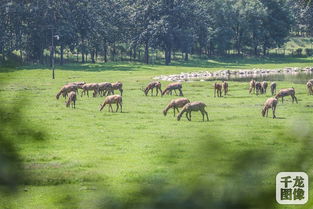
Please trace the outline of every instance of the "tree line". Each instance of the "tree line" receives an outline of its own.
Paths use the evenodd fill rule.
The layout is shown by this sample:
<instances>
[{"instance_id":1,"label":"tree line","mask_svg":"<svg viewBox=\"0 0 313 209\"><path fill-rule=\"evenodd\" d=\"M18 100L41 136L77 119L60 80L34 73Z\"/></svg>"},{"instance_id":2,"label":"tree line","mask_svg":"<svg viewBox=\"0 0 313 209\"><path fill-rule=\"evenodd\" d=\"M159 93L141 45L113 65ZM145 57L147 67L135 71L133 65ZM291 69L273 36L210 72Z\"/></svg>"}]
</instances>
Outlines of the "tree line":
<instances>
[{"instance_id":1,"label":"tree line","mask_svg":"<svg viewBox=\"0 0 313 209\"><path fill-rule=\"evenodd\" d=\"M46 58L45 54L51 52L53 41L60 55L60 63L64 63L64 53L76 54L78 60L84 63L88 56L92 62L96 62L100 55L105 63L110 60L115 61L120 52L129 55L130 59L137 60L142 58L145 63L149 63L151 52L155 50L161 51L164 56L165 64L170 64L174 51L182 54L183 59L188 60L189 54L195 54L211 56L223 56L230 50L234 51L239 55L266 55L269 49L280 47L284 44L292 32L307 36L313 36L313 12L312 1L274 0L136 0L24 0L2 0L0 6L0 53L3 61L13 54L18 55L27 62L44 63Z\"/></svg>"}]
</instances>

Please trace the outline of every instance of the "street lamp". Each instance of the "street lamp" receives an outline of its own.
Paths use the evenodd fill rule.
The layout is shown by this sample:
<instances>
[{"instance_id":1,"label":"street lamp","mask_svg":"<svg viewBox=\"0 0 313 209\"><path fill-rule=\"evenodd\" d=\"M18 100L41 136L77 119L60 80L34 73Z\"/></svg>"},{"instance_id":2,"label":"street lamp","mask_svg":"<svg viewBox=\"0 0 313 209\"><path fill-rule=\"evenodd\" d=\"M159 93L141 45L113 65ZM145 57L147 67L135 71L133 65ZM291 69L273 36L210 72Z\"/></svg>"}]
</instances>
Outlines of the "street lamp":
<instances>
[{"instance_id":1,"label":"street lamp","mask_svg":"<svg viewBox=\"0 0 313 209\"><path fill-rule=\"evenodd\" d=\"M55 74L54 69L55 71L54 60L54 54L55 50L54 45L54 39L58 40L60 39L59 35L54 35L54 28L51 28L51 61L52 75L52 79L55 79Z\"/></svg>"}]
</instances>

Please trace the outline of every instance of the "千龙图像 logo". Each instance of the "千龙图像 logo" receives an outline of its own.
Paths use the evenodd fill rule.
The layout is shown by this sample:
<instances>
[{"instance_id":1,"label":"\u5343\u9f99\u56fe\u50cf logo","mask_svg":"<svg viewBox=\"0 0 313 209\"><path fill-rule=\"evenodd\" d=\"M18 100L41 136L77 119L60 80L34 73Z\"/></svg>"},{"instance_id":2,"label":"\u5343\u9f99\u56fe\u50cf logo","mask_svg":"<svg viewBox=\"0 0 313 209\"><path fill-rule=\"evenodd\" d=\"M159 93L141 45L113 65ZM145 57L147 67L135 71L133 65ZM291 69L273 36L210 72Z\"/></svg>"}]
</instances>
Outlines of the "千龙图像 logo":
<instances>
[{"instance_id":1,"label":"\u5343\u9f99\u56fe\u50cf logo","mask_svg":"<svg viewBox=\"0 0 313 209\"><path fill-rule=\"evenodd\" d=\"M302 172L281 172L277 174L276 179L276 199L279 204L305 204L308 200L308 191L309 193L308 186L308 176L306 173Z\"/></svg>"}]
</instances>

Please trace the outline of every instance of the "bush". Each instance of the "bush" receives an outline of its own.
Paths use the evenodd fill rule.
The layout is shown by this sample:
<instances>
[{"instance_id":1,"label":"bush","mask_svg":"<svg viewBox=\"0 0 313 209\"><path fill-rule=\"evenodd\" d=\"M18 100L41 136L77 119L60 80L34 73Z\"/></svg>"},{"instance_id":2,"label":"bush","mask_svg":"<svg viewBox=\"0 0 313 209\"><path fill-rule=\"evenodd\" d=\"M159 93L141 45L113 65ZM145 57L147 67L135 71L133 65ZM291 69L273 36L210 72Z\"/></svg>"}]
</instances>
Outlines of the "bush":
<instances>
[{"instance_id":1,"label":"bush","mask_svg":"<svg viewBox=\"0 0 313 209\"><path fill-rule=\"evenodd\" d=\"M313 54L313 49L307 48L306 47L305 52L307 56L312 56Z\"/></svg>"},{"instance_id":2,"label":"bush","mask_svg":"<svg viewBox=\"0 0 313 209\"><path fill-rule=\"evenodd\" d=\"M302 54L302 48L298 48L296 51L296 55L299 56L303 55Z\"/></svg>"}]
</instances>

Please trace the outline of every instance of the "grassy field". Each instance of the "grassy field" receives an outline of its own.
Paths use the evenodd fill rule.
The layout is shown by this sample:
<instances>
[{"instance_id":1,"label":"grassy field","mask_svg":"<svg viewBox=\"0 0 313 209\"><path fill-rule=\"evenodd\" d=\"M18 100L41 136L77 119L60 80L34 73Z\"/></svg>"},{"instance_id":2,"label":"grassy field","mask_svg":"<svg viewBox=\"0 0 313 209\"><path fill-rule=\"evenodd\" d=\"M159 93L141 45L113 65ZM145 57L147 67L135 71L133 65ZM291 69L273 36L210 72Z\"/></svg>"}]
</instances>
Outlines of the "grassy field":
<instances>
[{"instance_id":1,"label":"grassy field","mask_svg":"<svg viewBox=\"0 0 313 209\"><path fill-rule=\"evenodd\" d=\"M73 64L56 68L56 80L51 80L51 71L41 66L33 66L14 68L0 68L0 96L3 107L9 109L18 103L24 121L34 129L46 133L43 141L16 139L15 145L23 160L26 174L25 186L19 186L17 194L0 196L0 208L97 208L99 201L108 194L113 195L127 203L139 201L138 196L146 196L139 191L146 186L154 185L157 189L161 185L189 188L208 179L215 182L220 189L236 176L262 175L263 179L255 182L271 191L275 189L275 177L278 172L290 170L305 171L312 177L312 155L301 156L311 150L311 144L303 145L308 137L312 140L312 128L313 97L307 95L305 84L294 84L284 81L278 82L278 89L294 86L300 104L291 104L291 98L287 98L285 104L279 103L277 110L278 119L266 118L261 117L261 109L264 102L271 95L248 95L248 83L230 82L230 94L221 98L213 98L212 82L191 82L183 83L183 91L186 97L193 101L202 101L206 103L210 121L202 122L201 113L193 113L191 123L184 117L178 122L173 116L171 110L165 118L162 113L163 108L176 96L144 96L140 88L146 85L156 75L206 70L237 69L300 67L313 66L312 58L248 58L237 59L192 60L188 63L176 61L172 66L156 65L145 65L137 63ZM120 81L124 83L123 113L110 113L107 108L99 113L99 106L105 98L78 97L76 109L66 108L64 99L56 100L55 96L62 85L74 81L97 82L111 82ZM283 207L273 204L273 208L300 208L298 207ZM311 200L306 206L301 208L311 208L313 204ZM161 82L164 88L169 82ZM246 156L243 161L239 156ZM268 161L263 161L264 156Z\"/></svg>"}]
</instances>

